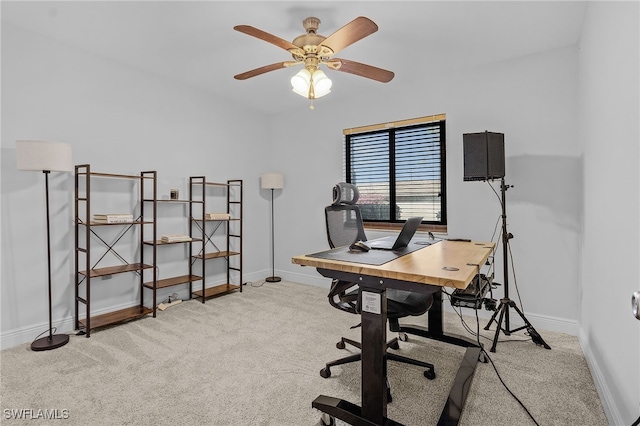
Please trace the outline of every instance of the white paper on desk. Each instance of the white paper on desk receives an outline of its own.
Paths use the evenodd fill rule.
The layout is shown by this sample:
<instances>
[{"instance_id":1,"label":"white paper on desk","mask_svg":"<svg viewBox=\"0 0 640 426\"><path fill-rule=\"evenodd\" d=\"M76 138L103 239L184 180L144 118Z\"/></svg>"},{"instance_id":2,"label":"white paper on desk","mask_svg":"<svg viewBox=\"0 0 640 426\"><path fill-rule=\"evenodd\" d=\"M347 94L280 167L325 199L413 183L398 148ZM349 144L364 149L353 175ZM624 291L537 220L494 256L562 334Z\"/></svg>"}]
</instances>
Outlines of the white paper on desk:
<instances>
[{"instance_id":1,"label":"white paper on desk","mask_svg":"<svg viewBox=\"0 0 640 426\"><path fill-rule=\"evenodd\" d=\"M363 291L362 293L362 309L363 311L375 314L381 314L381 296L379 293L375 293Z\"/></svg>"}]
</instances>

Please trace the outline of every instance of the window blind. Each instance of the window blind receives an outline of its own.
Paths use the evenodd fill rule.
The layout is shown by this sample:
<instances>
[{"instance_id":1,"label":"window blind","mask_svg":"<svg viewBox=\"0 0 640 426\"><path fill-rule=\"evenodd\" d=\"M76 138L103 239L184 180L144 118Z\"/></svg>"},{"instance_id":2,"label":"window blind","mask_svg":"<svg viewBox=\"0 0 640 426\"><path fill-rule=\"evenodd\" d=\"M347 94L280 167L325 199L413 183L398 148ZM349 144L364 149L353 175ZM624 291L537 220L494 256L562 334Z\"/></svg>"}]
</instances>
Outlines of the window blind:
<instances>
[{"instance_id":1,"label":"window blind","mask_svg":"<svg viewBox=\"0 0 640 426\"><path fill-rule=\"evenodd\" d=\"M445 120L439 120L420 124L356 133L347 132L345 143L345 176L347 181L357 185L360 191L359 205L365 221L402 222L412 216L423 216L423 223L446 225L445 156Z\"/></svg>"}]
</instances>

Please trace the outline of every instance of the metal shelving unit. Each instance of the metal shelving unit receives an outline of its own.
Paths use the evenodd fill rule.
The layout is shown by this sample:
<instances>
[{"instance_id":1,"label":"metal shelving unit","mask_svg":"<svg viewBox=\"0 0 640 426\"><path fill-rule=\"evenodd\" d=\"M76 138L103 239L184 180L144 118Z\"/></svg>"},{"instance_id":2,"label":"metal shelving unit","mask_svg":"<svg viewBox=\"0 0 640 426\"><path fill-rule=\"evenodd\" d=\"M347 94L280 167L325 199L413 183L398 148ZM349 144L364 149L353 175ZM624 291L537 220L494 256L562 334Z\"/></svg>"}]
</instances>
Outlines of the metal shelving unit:
<instances>
[{"instance_id":1,"label":"metal shelving unit","mask_svg":"<svg viewBox=\"0 0 640 426\"><path fill-rule=\"evenodd\" d=\"M139 187L138 201L142 201L145 190L145 186L151 184L155 192L156 180L156 172L142 172L138 175L130 175L92 172L89 164L75 165L75 319L75 328L85 333L86 337L90 337L91 330L113 324L140 318L150 314L155 315L155 302L151 308L144 307L144 288L149 288L142 285L143 270L155 268L153 264L145 263L142 246L145 227L150 227L155 236L155 220L150 221L145 219L144 204L140 202L140 214L130 222L122 223L97 223L92 220L92 180L97 179L120 179L134 181ZM99 315L92 315L92 293L93 279L130 272L138 274L140 286L140 304ZM139 258L131 262L116 251L118 244L125 235L136 230L139 234ZM118 229L117 236L111 244L101 237L101 231L111 230ZM114 256L122 263L118 265L101 266L108 253ZM103 252L92 246L92 237L104 246ZM155 296L155 280L151 288ZM84 315L80 311L80 305L84 305Z\"/></svg>"},{"instance_id":2,"label":"metal shelving unit","mask_svg":"<svg viewBox=\"0 0 640 426\"><path fill-rule=\"evenodd\" d=\"M201 287L198 291L191 288L192 296L198 298L204 303L209 298L226 294L236 291L242 292L242 269L243 195L243 180L228 180L224 183L208 182L204 176L190 176L189 196L190 202L191 238L197 236L201 243L197 252L192 249L190 255L192 259L190 271L196 267L196 262L200 263L200 274L203 278ZM228 219L207 219L206 215L208 206L217 207L219 203L211 203L206 200L211 197L207 192L212 189L218 189L226 193L226 213L230 215ZM224 259L226 263L226 282L207 287L206 270L207 261L215 259ZM221 247L214 242L214 235L221 229L225 230L225 246Z\"/></svg>"}]
</instances>

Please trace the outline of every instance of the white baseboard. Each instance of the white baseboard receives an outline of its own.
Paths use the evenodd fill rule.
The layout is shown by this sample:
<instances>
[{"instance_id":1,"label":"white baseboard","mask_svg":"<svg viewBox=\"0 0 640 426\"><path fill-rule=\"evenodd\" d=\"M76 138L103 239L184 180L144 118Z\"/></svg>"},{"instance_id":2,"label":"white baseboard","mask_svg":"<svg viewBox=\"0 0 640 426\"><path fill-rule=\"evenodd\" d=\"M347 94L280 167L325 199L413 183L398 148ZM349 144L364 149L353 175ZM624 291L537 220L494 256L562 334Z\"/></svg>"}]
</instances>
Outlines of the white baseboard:
<instances>
[{"instance_id":1,"label":"white baseboard","mask_svg":"<svg viewBox=\"0 0 640 426\"><path fill-rule=\"evenodd\" d=\"M20 329L13 330L0 334L0 350L3 350L33 341L42 333L42 337L48 334L48 322L38 324ZM54 321L51 322L56 334L68 334L74 332L74 321L73 317L63 319Z\"/></svg>"},{"instance_id":2,"label":"white baseboard","mask_svg":"<svg viewBox=\"0 0 640 426\"><path fill-rule=\"evenodd\" d=\"M610 425L622 425L626 424L623 419L622 416L602 371L591 349L589 340L581 328L578 335L578 339L585 357L587 363L590 370L606 416Z\"/></svg>"},{"instance_id":3,"label":"white baseboard","mask_svg":"<svg viewBox=\"0 0 640 426\"><path fill-rule=\"evenodd\" d=\"M526 318L541 335L544 340L543 330L565 333L574 336L578 336L579 329L579 325L578 321L536 314L524 313ZM510 329L518 328L524 326L524 322L515 310L509 309ZM490 319L494 311L479 310L479 317L487 321ZM453 309L449 303L445 303L445 310L453 312ZM473 314L472 309L465 309L468 313ZM495 324L491 326L495 329Z\"/></svg>"},{"instance_id":4,"label":"white baseboard","mask_svg":"<svg viewBox=\"0 0 640 426\"><path fill-rule=\"evenodd\" d=\"M330 278L326 278L315 272L313 276L307 274L290 272L283 272L283 279L293 282L309 285L330 289L331 280Z\"/></svg>"},{"instance_id":5,"label":"white baseboard","mask_svg":"<svg viewBox=\"0 0 640 426\"><path fill-rule=\"evenodd\" d=\"M43 332L48 332L49 322L42 323L10 331L0 334L0 349L6 349L33 341L42 333L41 337L47 335ZM73 334L76 332L75 327L75 320L73 315L62 319L51 321L56 334ZM117 310L128 308L136 305L124 304L119 306L115 306L94 311L94 315L98 315Z\"/></svg>"}]
</instances>

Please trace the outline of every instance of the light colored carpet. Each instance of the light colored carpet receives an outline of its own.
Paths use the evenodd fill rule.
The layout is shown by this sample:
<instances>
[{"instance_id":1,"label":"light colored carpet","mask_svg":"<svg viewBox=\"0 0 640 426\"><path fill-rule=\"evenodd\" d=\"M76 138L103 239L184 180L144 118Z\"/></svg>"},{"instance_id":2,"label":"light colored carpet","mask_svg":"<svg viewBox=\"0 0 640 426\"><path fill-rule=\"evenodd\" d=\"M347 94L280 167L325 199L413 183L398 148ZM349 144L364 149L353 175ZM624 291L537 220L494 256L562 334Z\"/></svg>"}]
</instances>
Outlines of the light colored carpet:
<instances>
[{"instance_id":1,"label":"light colored carpet","mask_svg":"<svg viewBox=\"0 0 640 426\"><path fill-rule=\"evenodd\" d=\"M157 318L148 318L93 332L90 339L73 335L69 344L51 352L32 352L27 344L0 352L1 382L0 420L3 425L182 425L319 425L320 413L311 407L312 399L321 394L342 398L355 403L360 401L359 362L333 368L331 377L325 380L318 375L325 362L346 355L347 351L336 349L335 344L342 335L359 339L359 329L348 330L359 321L357 317L337 311L327 303L326 289L287 282L265 284L260 287L245 286L244 291L209 300L205 305L193 299L159 312ZM496 354L490 354L506 383L528 408L540 425L607 425L606 419L592 379L577 339L569 335L538 330L553 350L545 350L529 341L499 342ZM400 353L435 363L437 376L433 381L425 379L420 368L390 362L388 369L394 401L388 407L388 417L407 425L431 425L436 423L463 353L463 349L410 336L409 342L401 342ZM460 425L533 425L524 411L502 386L490 364L479 363ZM7 410L31 409L34 416L41 410L57 410L69 418L62 420L16 420L7 415ZM467 335L456 314L446 313L445 331ZM412 318L411 323L426 324L426 317ZM510 338L516 340L527 339L521 331ZM475 328L475 317L468 317L468 321Z\"/></svg>"}]
</instances>

